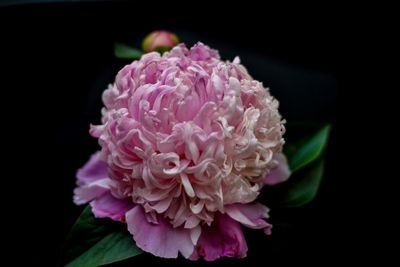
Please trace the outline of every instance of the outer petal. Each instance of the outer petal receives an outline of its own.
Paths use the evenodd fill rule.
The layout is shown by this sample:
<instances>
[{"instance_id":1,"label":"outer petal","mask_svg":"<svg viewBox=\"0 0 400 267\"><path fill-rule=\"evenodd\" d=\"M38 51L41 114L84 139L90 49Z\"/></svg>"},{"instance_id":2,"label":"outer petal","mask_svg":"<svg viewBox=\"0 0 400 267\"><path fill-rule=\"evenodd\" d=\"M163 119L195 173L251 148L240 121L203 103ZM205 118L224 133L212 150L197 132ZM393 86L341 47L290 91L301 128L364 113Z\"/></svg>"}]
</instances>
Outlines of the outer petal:
<instances>
[{"instance_id":1,"label":"outer petal","mask_svg":"<svg viewBox=\"0 0 400 267\"><path fill-rule=\"evenodd\" d=\"M276 155L275 154L274 158L278 163L277 167L270 172L265 178L264 182L268 185L274 185L285 181L289 178L291 174L285 155L282 153L280 153Z\"/></svg>"},{"instance_id":2,"label":"outer petal","mask_svg":"<svg viewBox=\"0 0 400 267\"><path fill-rule=\"evenodd\" d=\"M110 187L111 179L107 178L99 180L78 186L74 191L74 195L73 199L75 204L80 205L80 204L84 204L102 195L106 192L110 190Z\"/></svg>"},{"instance_id":3,"label":"outer petal","mask_svg":"<svg viewBox=\"0 0 400 267\"><path fill-rule=\"evenodd\" d=\"M105 162L101 160L100 152L95 152L91 157L87 163L77 172L77 181L78 187L74 191L74 202L79 205L80 204L84 204L102 195L110 189L111 180L108 176L107 171L107 166Z\"/></svg>"},{"instance_id":4,"label":"outer petal","mask_svg":"<svg viewBox=\"0 0 400 267\"><path fill-rule=\"evenodd\" d=\"M233 219L250 228L259 229L264 229L265 234L270 234L272 226L264 220L270 216L268 215L269 209L265 206L256 202L249 204L239 204L227 205L225 208L226 213Z\"/></svg>"},{"instance_id":5,"label":"outer petal","mask_svg":"<svg viewBox=\"0 0 400 267\"><path fill-rule=\"evenodd\" d=\"M129 210L135 206L129 199L118 199L113 196L110 192L107 192L102 195L91 202L90 205L91 205L93 214L98 218L103 218L107 217L117 221L125 220L125 213Z\"/></svg>"},{"instance_id":6,"label":"outer petal","mask_svg":"<svg viewBox=\"0 0 400 267\"><path fill-rule=\"evenodd\" d=\"M194 246L191 236L191 231L183 228L175 228L163 218L159 215L158 220L158 224L154 224L147 221L143 207L137 206L126 213L126 220L129 232L131 233L138 246L143 250L163 258L177 258L179 251L184 257L188 258L193 254Z\"/></svg>"},{"instance_id":7,"label":"outer petal","mask_svg":"<svg viewBox=\"0 0 400 267\"><path fill-rule=\"evenodd\" d=\"M107 166L105 162L101 160L101 152L99 151L92 155L87 163L80 169L79 169L77 173L78 183L87 183L106 178L108 178L107 170Z\"/></svg>"},{"instance_id":8,"label":"outer petal","mask_svg":"<svg viewBox=\"0 0 400 267\"><path fill-rule=\"evenodd\" d=\"M192 260L196 260L202 255L206 261L212 261L222 257L233 257L242 258L246 256L247 250L247 244L243 235L243 233L239 223L232 219L228 216L223 214L217 213L215 216L215 220L210 227L206 226L202 226L202 232L195 251L191 257Z\"/></svg>"}]
</instances>

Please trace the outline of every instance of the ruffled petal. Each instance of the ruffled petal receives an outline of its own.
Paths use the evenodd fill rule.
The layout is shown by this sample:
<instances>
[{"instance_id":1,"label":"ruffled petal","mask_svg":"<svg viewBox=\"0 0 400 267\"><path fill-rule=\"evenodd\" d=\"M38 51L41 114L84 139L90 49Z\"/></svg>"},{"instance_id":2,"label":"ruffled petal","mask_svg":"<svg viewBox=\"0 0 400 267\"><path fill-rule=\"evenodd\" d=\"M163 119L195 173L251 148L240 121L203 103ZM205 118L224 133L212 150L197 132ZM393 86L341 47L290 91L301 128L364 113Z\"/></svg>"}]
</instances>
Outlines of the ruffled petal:
<instances>
[{"instance_id":1,"label":"ruffled petal","mask_svg":"<svg viewBox=\"0 0 400 267\"><path fill-rule=\"evenodd\" d=\"M145 213L142 207L137 206L126 213L126 220L129 232L131 233L138 247L145 251L157 256L165 258L177 258L179 251L185 258L189 258L193 254L194 246L192 239L191 231L183 228L175 228L163 218L159 215L158 220L158 224L151 223L146 220Z\"/></svg>"}]
</instances>

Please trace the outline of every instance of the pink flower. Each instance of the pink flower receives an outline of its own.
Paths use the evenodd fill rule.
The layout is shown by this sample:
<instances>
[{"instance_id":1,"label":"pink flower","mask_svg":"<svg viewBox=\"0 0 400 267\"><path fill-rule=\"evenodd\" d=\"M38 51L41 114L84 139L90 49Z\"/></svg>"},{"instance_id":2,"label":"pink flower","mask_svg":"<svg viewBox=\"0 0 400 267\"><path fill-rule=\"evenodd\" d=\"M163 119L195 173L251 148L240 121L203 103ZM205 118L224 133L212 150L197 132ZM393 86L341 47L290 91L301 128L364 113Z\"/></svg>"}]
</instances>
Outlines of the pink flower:
<instances>
[{"instance_id":1,"label":"pink flower","mask_svg":"<svg viewBox=\"0 0 400 267\"><path fill-rule=\"evenodd\" d=\"M175 46L179 43L179 40L177 36L173 33L166 31L155 31L146 36L147 37L143 40L142 47L143 51L148 52L156 51L156 50L160 49L164 49L171 48Z\"/></svg>"},{"instance_id":2,"label":"pink flower","mask_svg":"<svg viewBox=\"0 0 400 267\"><path fill-rule=\"evenodd\" d=\"M247 247L240 225L261 230L270 235L272 226L266 221L269 209L255 200L264 185L272 185L286 180L290 174L285 158L282 153L284 126L278 110L278 103L262 85L248 74L237 58L232 62L221 61L217 52L199 42L189 50L182 43L162 56L155 52L146 54L138 61L124 67L118 74L115 81L103 94L104 109L101 125L91 127L91 134L98 139L102 148L101 153L96 153L78 173L78 187L75 191L75 204L90 202L94 215L124 221L137 244L140 248L157 256L175 259L179 253L189 259L203 258L210 261L223 257L246 257Z\"/></svg>"}]
</instances>

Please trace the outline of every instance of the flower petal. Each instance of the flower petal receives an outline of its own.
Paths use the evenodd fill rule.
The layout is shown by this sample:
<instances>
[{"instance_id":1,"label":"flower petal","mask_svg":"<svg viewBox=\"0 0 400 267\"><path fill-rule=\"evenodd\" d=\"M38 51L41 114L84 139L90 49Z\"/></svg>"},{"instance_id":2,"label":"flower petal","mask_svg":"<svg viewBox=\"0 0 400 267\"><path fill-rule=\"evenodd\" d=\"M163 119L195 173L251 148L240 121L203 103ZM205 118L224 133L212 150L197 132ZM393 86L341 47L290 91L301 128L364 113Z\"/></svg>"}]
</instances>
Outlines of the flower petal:
<instances>
[{"instance_id":1,"label":"flower petal","mask_svg":"<svg viewBox=\"0 0 400 267\"><path fill-rule=\"evenodd\" d=\"M277 167L271 170L271 171L265 178L264 183L268 185L274 185L285 181L289 178L291 174L285 155L281 153L274 156L274 161L275 159L278 163Z\"/></svg>"},{"instance_id":2,"label":"flower petal","mask_svg":"<svg viewBox=\"0 0 400 267\"><path fill-rule=\"evenodd\" d=\"M188 175L182 172L181 175L180 175L183 186L187 195L192 198L195 196L195 193L190 181L189 180Z\"/></svg>"},{"instance_id":3,"label":"flower petal","mask_svg":"<svg viewBox=\"0 0 400 267\"><path fill-rule=\"evenodd\" d=\"M186 219L185 223L184 228L189 229L191 229L199 225L200 221L200 218L198 216L194 215L191 215L187 218Z\"/></svg>"},{"instance_id":4,"label":"flower petal","mask_svg":"<svg viewBox=\"0 0 400 267\"><path fill-rule=\"evenodd\" d=\"M215 220L211 226L203 226L201 234L195 251L190 259L196 260L202 255L206 261L212 261L222 257L235 257L242 258L246 256L247 250L247 246L240 224L226 215L218 213L215 216Z\"/></svg>"},{"instance_id":5,"label":"flower petal","mask_svg":"<svg viewBox=\"0 0 400 267\"><path fill-rule=\"evenodd\" d=\"M101 152L99 151L92 155L87 163L80 169L79 169L77 173L78 183L86 183L106 178L108 178L107 169L107 164L101 158Z\"/></svg>"},{"instance_id":6,"label":"flower petal","mask_svg":"<svg viewBox=\"0 0 400 267\"><path fill-rule=\"evenodd\" d=\"M202 226L198 225L197 226L190 230L190 234L193 245L196 245L201 234L201 227Z\"/></svg>"},{"instance_id":7,"label":"flower petal","mask_svg":"<svg viewBox=\"0 0 400 267\"><path fill-rule=\"evenodd\" d=\"M110 218L116 221L121 221L125 220L125 213L129 210L133 208L134 204L128 199L118 199L113 196L110 192L107 192L102 195L91 202L92 211L95 217L100 218Z\"/></svg>"},{"instance_id":8,"label":"flower petal","mask_svg":"<svg viewBox=\"0 0 400 267\"><path fill-rule=\"evenodd\" d=\"M257 229L264 229L265 234L270 234L272 226L263 219L269 218L268 214L269 210L267 207L257 202L249 204L234 204L225 206L225 212L233 219L250 228Z\"/></svg>"},{"instance_id":9,"label":"flower petal","mask_svg":"<svg viewBox=\"0 0 400 267\"><path fill-rule=\"evenodd\" d=\"M110 190L110 187L111 179L107 178L99 180L97 180L80 186L76 188L75 187L73 200L75 204L79 205L84 204L91 201L96 198L102 195L106 192Z\"/></svg>"},{"instance_id":10,"label":"flower petal","mask_svg":"<svg viewBox=\"0 0 400 267\"><path fill-rule=\"evenodd\" d=\"M190 230L182 228L175 228L161 216L158 217L158 224L154 224L147 221L145 215L143 208L138 205L126 213L126 219L129 232L131 233L138 247L157 256L165 258L177 258L179 251L185 258L189 258L192 255L194 248L192 241Z\"/></svg>"}]
</instances>

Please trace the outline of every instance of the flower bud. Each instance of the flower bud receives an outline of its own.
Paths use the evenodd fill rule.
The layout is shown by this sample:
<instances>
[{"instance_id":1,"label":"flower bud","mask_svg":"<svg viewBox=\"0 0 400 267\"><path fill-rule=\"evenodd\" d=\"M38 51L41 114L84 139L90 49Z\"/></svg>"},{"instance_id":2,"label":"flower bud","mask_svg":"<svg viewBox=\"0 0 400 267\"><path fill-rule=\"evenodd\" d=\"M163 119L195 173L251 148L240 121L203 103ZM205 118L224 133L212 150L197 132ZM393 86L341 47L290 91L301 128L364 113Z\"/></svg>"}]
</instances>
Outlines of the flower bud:
<instances>
[{"instance_id":1,"label":"flower bud","mask_svg":"<svg viewBox=\"0 0 400 267\"><path fill-rule=\"evenodd\" d=\"M155 31L147 35L143 41L142 46L143 51L147 53L147 52L156 51L163 52L168 51L179 43L179 40L176 34L166 31Z\"/></svg>"}]
</instances>

